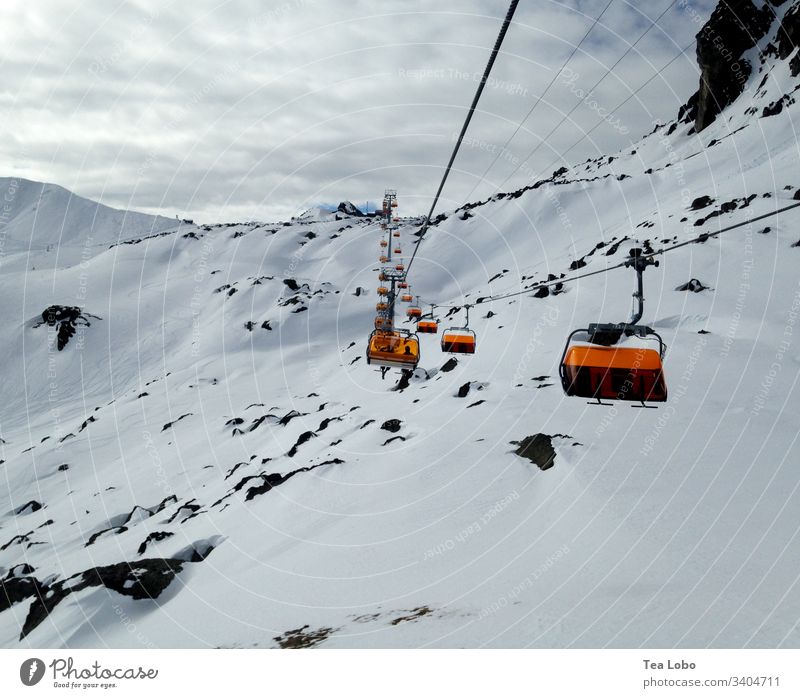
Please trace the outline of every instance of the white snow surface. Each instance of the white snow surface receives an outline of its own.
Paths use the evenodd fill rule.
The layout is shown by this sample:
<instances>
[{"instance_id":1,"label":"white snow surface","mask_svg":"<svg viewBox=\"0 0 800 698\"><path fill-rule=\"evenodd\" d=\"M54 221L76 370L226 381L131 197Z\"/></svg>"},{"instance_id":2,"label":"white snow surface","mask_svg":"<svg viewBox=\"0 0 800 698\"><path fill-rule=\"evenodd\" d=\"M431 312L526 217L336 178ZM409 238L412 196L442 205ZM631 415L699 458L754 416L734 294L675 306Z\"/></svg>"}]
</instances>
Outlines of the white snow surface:
<instances>
[{"instance_id":1,"label":"white snow surface","mask_svg":"<svg viewBox=\"0 0 800 698\"><path fill-rule=\"evenodd\" d=\"M539 300L529 293L471 309L479 350L446 373L437 337L421 335L422 361L408 389L393 392L398 371L383 379L363 358L375 310L380 229L375 219L306 215L289 223L189 226L133 244L85 246L85 214L20 249L8 243L0 275L3 402L0 412L0 579L25 562L36 579L52 584L98 566L163 557L185 561L172 583L156 599L135 599L100 586L72 592L26 637L20 638L31 598L0 611L0 644L5 647L275 647L294 629L320 647L792 647L800 646L798 573L800 510L800 389L800 209L668 253L645 276L645 318L669 344L665 367L671 398L657 410L594 406L561 393L557 367L567 333L590 322L627 319L634 274L623 269L567 284L563 293ZM459 306L494 293L518 291L584 258L583 273L622 261L635 237L656 249L788 205L799 186L796 103L774 117L743 116L756 97L749 92L699 136L663 127L614 158L581 164L537 189L472 208L466 221L456 212L430 230L411 272L412 288L426 300ZM35 326L46 306L76 305L95 317L58 352L47 326ZM514 453L514 442L538 432L554 436L555 465L545 472ZM749 205L693 225L724 202L753 196ZM786 84L787 62L768 59L771 84ZM301 468L310 468L247 500L250 489ZM710 288L697 294L674 289L694 277ZM401 235L407 256L417 227L408 218ZM46 242L77 263L53 264ZM696 212L689 204L705 194L715 202ZM32 221L31 204L19 204L17 220ZM389 418L402 420L397 434L380 429ZM171 534L137 551L154 532ZM455 395L469 381L473 387L464 399ZM16 512L33 499L43 507ZM288 455L305 431L313 435Z\"/></svg>"}]
</instances>

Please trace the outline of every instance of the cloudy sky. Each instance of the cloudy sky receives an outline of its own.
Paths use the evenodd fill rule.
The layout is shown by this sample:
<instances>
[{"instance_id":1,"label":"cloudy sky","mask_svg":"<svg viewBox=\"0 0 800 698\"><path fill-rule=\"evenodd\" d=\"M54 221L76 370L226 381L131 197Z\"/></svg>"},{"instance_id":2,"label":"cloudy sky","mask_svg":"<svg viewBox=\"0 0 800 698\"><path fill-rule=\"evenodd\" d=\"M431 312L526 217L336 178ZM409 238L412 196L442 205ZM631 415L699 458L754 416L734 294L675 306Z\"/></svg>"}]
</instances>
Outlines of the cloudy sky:
<instances>
[{"instance_id":1,"label":"cloudy sky","mask_svg":"<svg viewBox=\"0 0 800 698\"><path fill-rule=\"evenodd\" d=\"M286 218L316 204L350 199L358 205L381 198L385 186L398 189L403 213L423 212L437 185L508 6L505 0L170 0L3 0L0 10L0 124L0 174L53 182L109 205L193 218L202 222ZM620 149L651 129L655 120L669 120L698 85L693 38L716 3L712 0L614 1L562 73L558 70L609 0L522 0L443 198L444 209L519 186L559 166ZM581 98L638 39L637 43L588 98ZM677 55L673 63L617 111L616 107ZM500 149L533 105L534 111L505 150ZM571 146L600 122L586 139ZM499 152L496 164L481 178Z\"/></svg>"}]
</instances>

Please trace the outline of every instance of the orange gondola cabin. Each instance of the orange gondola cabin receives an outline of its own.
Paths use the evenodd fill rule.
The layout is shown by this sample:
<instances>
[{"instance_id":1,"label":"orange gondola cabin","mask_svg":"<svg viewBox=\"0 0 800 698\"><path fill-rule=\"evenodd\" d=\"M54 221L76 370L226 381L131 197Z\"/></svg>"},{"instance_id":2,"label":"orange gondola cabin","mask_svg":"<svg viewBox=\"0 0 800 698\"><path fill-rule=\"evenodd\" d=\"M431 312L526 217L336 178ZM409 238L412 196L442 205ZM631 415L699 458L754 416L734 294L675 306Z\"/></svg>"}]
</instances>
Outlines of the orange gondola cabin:
<instances>
[{"instance_id":1,"label":"orange gondola cabin","mask_svg":"<svg viewBox=\"0 0 800 698\"><path fill-rule=\"evenodd\" d=\"M420 319L417 324L417 331L420 333L427 333L436 334L438 331L438 321L429 319Z\"/></svg>"},{"instance_id":2,"label":"orange gondola cabin","mask_svg":"<svg viewBox=\"0 0 800 698\"><path fill-rule=\"evenodd\" d=\"M650 327L638 324L644 313L643 273L648 266L658 266L652 255L646 255L640 247L631 248L624 265L635 270L637 277L637 286L633 296L637 304L629 321L625 323L594 323L583 329L574 330L567 338L559 367L561 382L566 395L587 398L603 405L603 400L613 400L639 402L641 407L650 407L645 402L667 402L667 387L662 364L666 347L660 335ZM653 340L657 341L658 350L641 345ZM628 338L633 338L640 346L630 346ZM580 334L586 335L576 342L572 341Z\"/></svg>"},{"instance_id":3,"label":"orange gondola cabin","mask_svg":"<svg viewBox=\"0 0 800 698\"><path fill-rule=\"evenodd\" d=\"M370 336L367 351L367 364L380 366L382 367L412 369L416 367L419 362L420 356L419 341L415 334L399 330L375 330Z\"/></svg>"},{"instance_id":4,"label":"orange gondola cabin","mask_svg":"<svg viewBox=\"0 0 800 698\"><path fill-rule=\"evenodd\" d=\"M466 328L449 328L443 331L441 342L441 350L448 353L453 353L474 354L476 349L476 336L474 332Z\"/></svg>"},{"instance_id":5,"label":"orange gondola cabin","mask_svg":"<svg viewBox=\"0 0 800 698\"><path fill-rule=\"evenodd\" d=\"M663 369L661 352L655 349L573 344L566 348L560 368L562 386L566 394L596 400L616 400L640 402L666 402L667 390Z\"/></svg>"}]
</instances>

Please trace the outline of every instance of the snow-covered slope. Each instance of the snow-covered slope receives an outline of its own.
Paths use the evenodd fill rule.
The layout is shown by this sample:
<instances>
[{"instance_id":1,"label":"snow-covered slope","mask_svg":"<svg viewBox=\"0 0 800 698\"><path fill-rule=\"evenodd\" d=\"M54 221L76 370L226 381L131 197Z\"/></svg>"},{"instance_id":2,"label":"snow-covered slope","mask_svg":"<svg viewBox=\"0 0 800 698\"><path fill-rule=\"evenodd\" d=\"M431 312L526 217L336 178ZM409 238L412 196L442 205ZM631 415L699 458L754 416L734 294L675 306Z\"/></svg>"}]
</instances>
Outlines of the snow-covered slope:
<instances>
[{"instance_id":1,"label":"snow-covered slope","mask_svg":"<svg viewBox=\"0 0 800 698\"><path fill-rule=\"evenodd\" d=\"M0 231L3 235L4 252L33 251L38 253L51 252L50 256L37 254L38 263L54 266L74 263L74 249L106 248L109 244L176 228L180 222L159 216L153 216L133 211L114 209L79 196L57 185L36 182L20 178L0 177L0 191L3 195L0 210ZM84 257L91 252L83 252Z\"/></svg>"},{"instance_id":2,"label":"snow-covered slope","mask_svg":"<svg viewBox=\"0 0 800 698\"><path fill-rule=\"evenodd\" d=\"M670 401L657 410L591 406L563 395L556 376L563 343L571 328L627 319L634 275L623 269L572 283L541 299L530 293L473 308L479 353L454 361L439 351L436 337L422 337L422 364L404 390L365 365L364 352L374 313L379 227L373 219L329 214L282 223L192 227L93 252L77 266L43 273L9 265L0 278L3 372L0 532L0 643L6 647L360 646L798 646L800 597L797 591L800 379L798 340L800 212L796 211L671 252L646 274L646 321L665 337ZM796 103L765 119L744 113L760 98L751 90L698 135L685 123L667 124L624 153L581 164L531 188L449 214L428 233L410 279L423 298L458 306L558 275L599 269L622 260L634 238L655 249L790 204L799 188ZM81 308L73 334L59 352L55 312L51 305ZM791 58L768 57L768 84L785 91ZM521 441L536 434L538 460L547 470L514 453ZM709 288L695 293L675 289L694 278ZM410 218L401 239L408 251L416 228Z\"/></svg>"}]
</instances>

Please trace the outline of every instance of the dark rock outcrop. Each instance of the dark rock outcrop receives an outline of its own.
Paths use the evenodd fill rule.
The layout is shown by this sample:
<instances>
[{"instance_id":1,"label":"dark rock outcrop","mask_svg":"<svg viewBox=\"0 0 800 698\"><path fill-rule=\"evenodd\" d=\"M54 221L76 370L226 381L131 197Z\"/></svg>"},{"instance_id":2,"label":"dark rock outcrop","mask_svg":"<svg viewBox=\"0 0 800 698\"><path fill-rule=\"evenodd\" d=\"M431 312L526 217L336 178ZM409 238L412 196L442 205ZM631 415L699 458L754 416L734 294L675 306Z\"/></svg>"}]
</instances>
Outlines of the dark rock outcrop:
<instances>
[{"instance_id":1,"label":"dark rock outcrop","mask_svg":"<svg viewBox=\"0 0 800 698\"><path fill-rule=\"evenodd\" d=\"M699 210L706 207L710 205L714 202L714 199L707 195L703 195L694 199L690 206L690 210L695 211Z\"/></svg>"},{"instance_id":2,"label":"dark rock outcrop","mask_svg":"<svg viewBox=\"0 0 800 698\"><path fill-rule=\"evenodd\" d=\"M316 433L312 431L306 431L301 434L298 438L296 442L287 453L288 457L293 457L298 453L299 447L308 442L311 438L316 437Z\"/></svg>"},{"instance_id":3,"label":"dark rock outcrop","mask_svg":"<svg viewBox=\"0 0 800 698\"><path fill-rule=\"evenodd\" d=\"M140 545L137 552L140 555L144 554L149 544L153 542L158 542L174 535L174 532L162 531L157 531L150 533Z\"/></svg>"},{"instance_id":4,"label":"dark rock outcrop","mask_svg":"<svg viewBox=\"0 0 800 698\"><path fill-rule=\"evenodd\" d=\"M0 612L5 611L13 605L32 597L39 595L42 585L34 576L14 576L10 575L0 581Z\"/></svg>"},{"instance_id":5,"label":"dark rock outcrop","mask_svg":"<svg viewBox=\"0 0 800 698\"><path fill-rule=\"evenodd\" d=\"M689 282L682 284L675 288L676 291L686 291L696 293L698 293L709 288L697 279L693 278Z\"/></svg>"},{"instance_id":6,"label":"dark rock outcrop","mask_svg":"<svg viewBox=\"0 0 800 698\"><path fill-rule=\"evenodd\" d=\"M769 2L759 9L749 0L721 0L697 36L697 57L700 74L699 89L681 109L678 116L679 120L694 121L694 131L700 132L715 120L717 116L741 94L752 71L752 66L741 56L764 37L775 16ZM783 0L772 0L772 5L782 4Z\"/></svg>"},{"instance_id":7,"label":"dark rock outcrop","mask_svg":"<svg viewBox=\"0 0 800 698\"><path fill-rule=\"evenodd\" d=\"M337 208L337 211L351 216L362 217L364 216L364 213L358 209L355 205L348 201L343 201L345 202L340 202Z\"/></svg>"},{"instance_id":8,"label":"dark rock outcrop","mask_svg":"<svg viewBox=\"0 0 800 698\"><path fill-rule=\"evenodd\" d=\"M21 506L14 510L15 515L20 515L32 513L42 509L42 504L35 500L32 500Z\"/></svg>"},{"instance_id":9,"label":"dark rock outcrop","mask_svg":"<svg viewBox=\"0 0 800 698\"><path fill-rule=\"evenodd\" d=\"M62 351L71 337L75 335L78 326L90 327L91 323L89 318L100 319L96 316L83 313L80 307L72 306L51 305L41 313L41 322L35 323L34 328L45 324L56 329L56 339L58 351Z\"/></svg>"},{"instance_id":10,"label":"dark rock outcrop","mask_svg":"<svg viewBox=\"0 0 800 698\"><path fill-rule=\"evenodd\" d=\"M300 628L287 631L281 635L277 636L273 638L281 649L302 649L314 647L322 642L338 629L328 627L323 627L315 630L311 630L309 625L305 625Z\"/></svg>"},{"instance_id":11,"label":"dark rock outcrop","mask_svg":"<svg viewBox=\"0 0 800 698\"><path fill-rule=\"evenodd\" d=\"M456 357L452 357L445 362L439 370L444 373L452 371L458 364Z\"/></svg>"},{"instance_id":12,"label":"dark rock outcrop","mask_svg":"<svg viewBox=\"0 0 800 698\"><path fill-rule=\"evenodd\" d=\"M21 632L20 641L33 631L52 612L59 603L72 593L91 587L104 586L118 593L137 600L146 599L156 599L170 584L186 563L182 560L153 558L134 562L122 562L106 566L93 568L51 585L38 587Z\"/></svg>"},{"instance_id":13,"label":"dark rock outcrop","mask_svg":"<svg viewBox=\"0 0 800 698\"><path fill-rule=\"evenodd\" d=\"M789 9L782 20L778 36L778 56L782 59L788 58L794 51L800 42L800 4L796 4L795 6ZM792 77L797 77L800 73L800 51L792 59L789 65ZM773 4L778 5L783 3L773 0Z\"/></svg>"},{"instance_id":14,"label":"dark rock outcrop","mask_svg":"<svg viewBox=\"0 0 800 698\"><path fill-rule=\"evenodd\" d=\"M552 439L556 437L569 438L558 435L553 436L540 433L528 436L518 442L510 442L517 446L515 454L528 459L542 470L546 470L552 468L555 462L556 453L552 445Z\"/></svg>"}]
</instances>

